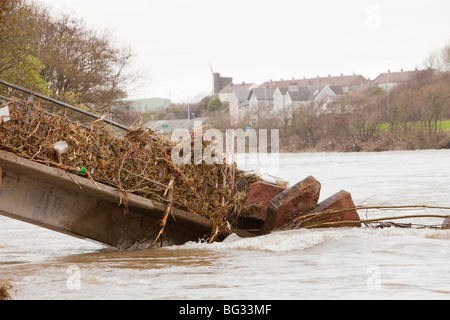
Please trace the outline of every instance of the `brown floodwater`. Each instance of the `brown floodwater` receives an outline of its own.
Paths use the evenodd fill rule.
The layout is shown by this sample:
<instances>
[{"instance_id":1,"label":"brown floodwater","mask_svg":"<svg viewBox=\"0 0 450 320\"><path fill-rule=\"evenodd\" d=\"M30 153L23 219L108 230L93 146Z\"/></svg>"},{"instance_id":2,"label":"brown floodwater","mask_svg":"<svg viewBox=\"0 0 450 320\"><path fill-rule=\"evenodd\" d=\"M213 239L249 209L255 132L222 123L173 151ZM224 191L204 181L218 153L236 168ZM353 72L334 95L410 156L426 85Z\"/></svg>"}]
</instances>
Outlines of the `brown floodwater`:
<instances>
[{"instance_id":1,"label":"brown floodwater","mask_svg":"<svg viewBox=\"0 0 450 320\"><path fill-rule=\"evenodd\" d=\"M10 294L17 300L38 299L153 299L260 299L264 300L297 299L450 299L450 230L388 228L384 229L353 229L297 230L271 234L263 237L244 239L232 235L222 243L208 244L201 241L191 242L181 246L133 252L120 252L99 244L73 238L0 216L0 282L7 280L14 286ZM322 200L343 189L351 192L357 205L433 205L450 207L450 151L390 152L386 153L314 154L282 155L277 175L293 184L311 174L322 183ZM361 218L371 218L375 214L394 215L406 212L360 212ZM441 220L423 219L419 223L440 224ZM441 210L438 214L450 214Z\"/></svg>"}]
</instances>

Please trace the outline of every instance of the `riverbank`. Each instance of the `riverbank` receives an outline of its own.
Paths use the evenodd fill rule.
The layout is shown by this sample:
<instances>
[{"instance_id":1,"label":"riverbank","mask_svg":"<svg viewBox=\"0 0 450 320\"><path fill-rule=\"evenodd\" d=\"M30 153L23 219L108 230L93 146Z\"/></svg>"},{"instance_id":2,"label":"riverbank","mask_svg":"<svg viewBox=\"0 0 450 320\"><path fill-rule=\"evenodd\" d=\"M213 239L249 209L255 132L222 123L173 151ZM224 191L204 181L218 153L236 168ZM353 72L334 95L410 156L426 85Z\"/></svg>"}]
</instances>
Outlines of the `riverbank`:
<instances>
[{"instance_id":1,"label":"riverbank","mask_svg":"<svg viewBox=\"0 0 450 320\"><path fill-rule=\"evenodd\" d=\"M372 152L395 151L406 151L436 149L450 149L450 131L444 130L439 132L430 134L423 131L407 132L379 132L367 139L350 136L332 136L321 139L314 144L311 143L307 144L296 135L285 138L280 138L280 151L283 153L322 152Z\"/></svg>"}]
</instances>

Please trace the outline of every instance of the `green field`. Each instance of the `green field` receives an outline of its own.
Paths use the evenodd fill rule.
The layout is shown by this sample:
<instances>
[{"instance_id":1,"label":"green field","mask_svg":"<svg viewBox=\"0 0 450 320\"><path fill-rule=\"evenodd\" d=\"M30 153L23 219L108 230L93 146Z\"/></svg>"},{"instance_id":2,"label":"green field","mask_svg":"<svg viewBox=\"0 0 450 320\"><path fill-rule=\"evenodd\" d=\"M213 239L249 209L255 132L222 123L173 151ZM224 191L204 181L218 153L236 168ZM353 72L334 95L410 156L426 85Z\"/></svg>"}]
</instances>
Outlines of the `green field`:
<instances>
[{"instance_id":1,"label":"green field","mask_svg":"<svg viewBox=\"0 0 450 320\"><path fill-rule=\"evenodd\" d=\"M450 131L450 120L446 120L448 121L439 121L438 123L438 127L443 131ZM389 124L385 123L378 126L379 131L384 132L388 132L389 128ZM408 122L407 125L410 126L414 126L418 124L416 121L416 123Z\"/></svg>"},{"instance_id":2,"label":"green field","mask_svg":"<svg viewBox=\"0 0 450 320\"><path fill-rule=\"evenodd\" d=\"M440 124L442 130L446 131L450 131L450 121L441 121Z\"/></svg>"}]
</instances>

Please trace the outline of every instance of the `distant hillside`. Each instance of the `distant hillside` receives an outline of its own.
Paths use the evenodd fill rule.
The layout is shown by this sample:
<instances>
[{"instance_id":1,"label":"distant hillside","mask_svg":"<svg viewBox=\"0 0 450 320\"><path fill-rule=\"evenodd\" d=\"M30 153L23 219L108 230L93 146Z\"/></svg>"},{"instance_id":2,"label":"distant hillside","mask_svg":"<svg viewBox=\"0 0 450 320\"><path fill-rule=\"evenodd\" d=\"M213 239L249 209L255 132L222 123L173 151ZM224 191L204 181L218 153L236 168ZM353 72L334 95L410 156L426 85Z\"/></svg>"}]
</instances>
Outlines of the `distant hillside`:
<instances>
[{"instance_id":1,"label":"distant hillside","mask_svg":"<svg viewBox=\"0 0 450 320\"><path fill-rule=\"evenodd\" d=\"M153 111L157 111L166 109L171 103L171 99L157 98L150 98L148 99L130 100L131 104L131 107L136 111L142 113L148 113Z\"/></svg>"}]
</instances>

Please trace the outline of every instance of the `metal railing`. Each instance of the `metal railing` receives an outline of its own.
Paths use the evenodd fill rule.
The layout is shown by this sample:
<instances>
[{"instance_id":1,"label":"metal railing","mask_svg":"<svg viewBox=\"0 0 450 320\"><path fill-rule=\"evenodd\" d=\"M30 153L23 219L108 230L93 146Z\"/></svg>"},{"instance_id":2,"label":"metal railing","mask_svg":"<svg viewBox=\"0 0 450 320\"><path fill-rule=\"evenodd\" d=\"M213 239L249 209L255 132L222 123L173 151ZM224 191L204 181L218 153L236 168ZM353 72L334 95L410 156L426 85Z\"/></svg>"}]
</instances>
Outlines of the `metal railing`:
<instances>
[{"instance_id":1,"label":"metal railing","mask_svg":"<svg viewBox=\"0 0 450 320\"><path fill-rule=\"evenodd\" d=\"M99 119L102 117L86 110L81 109L71 105L46 96L32 91L28 89L22 87L8 82L0 79L0 84L5 86L8 88L14 89L20 91L29 95L29 101L31 97L31 99L38 98L56 105L76 112L90 117L95 119ZM106 118L102 118L104 122L122 130L128 131L129 127L114 121L110 120ZM0 101L4 100L8 101L12 99L1 95L0 96Z\"/></svg>"}]
</instances>

